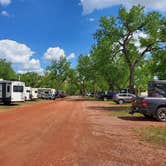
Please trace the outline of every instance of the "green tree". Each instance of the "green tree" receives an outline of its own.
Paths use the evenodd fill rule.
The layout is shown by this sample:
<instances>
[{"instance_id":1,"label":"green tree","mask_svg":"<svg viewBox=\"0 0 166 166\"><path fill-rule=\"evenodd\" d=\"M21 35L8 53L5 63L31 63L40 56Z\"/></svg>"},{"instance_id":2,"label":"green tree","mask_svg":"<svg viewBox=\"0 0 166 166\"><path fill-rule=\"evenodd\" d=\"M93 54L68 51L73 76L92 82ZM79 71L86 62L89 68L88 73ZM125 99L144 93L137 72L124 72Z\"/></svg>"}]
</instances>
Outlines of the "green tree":
<instances>
[{"instance_id":1,"label":"green tree","mask_svg":"<svg viewBox=\"0 0 166 166\"><path fill-rule=\"evenodd\" d=\"M20 80L24 82L25 82L26 86L30 86L31 87L36 88L40 87L41 81L41 76L34 72L28 72L24 74L19 74Z\"/></svg>"},{"instance_id":2,"label":"green tree","mask_svg":"<svg viewBox=\"0 0 166 166\"><path fill-rule=\"evenodd\" d=\"M80 90L81 95L85 95L87 92L87 84L91 79L91 69L92 65L90 59L87 55L80 55L78 59L77 72L78 70L78 79Z\"/></svg>"},{"instance_id":3,"label":"green tree","mask_svg":"<svg viewBox=\"0 0 166 166\"><path fill-rule=\"evenodd\" d=\"M152 62L151 69L153 71L153 75L158 77L158 78L162 80L166 80L166 48L165 50L159 51L154 54L153 54L152 58Z\"/></svg>"},{"instance_id":4,"label":"green tree","mask_svg":"<svg viewBox=\"0 0 166 166\"><path fill-rule=\"evenodd\" d=\"M16 75L14 71L11 66L11 63L8 62L4 59L0 59L0 78L7 80L16 79Z\"/></svg>"},{"instance_id":5,"label":"green tree","mask_svg":"<svg viewBox=\"0 0 166 166\"><path fill-rule=\"evenodd\" d=\"M134 75L135 81L135 89L138 94L141 92L146 91L147 91L147 88L148 82L152 80L153 78L153 72L151 70L152 63L151 59L149 59L147 60L145 61L147 62L143 61L141 62L139 66L135 69L135 77Z\"/></svg>"},{"instance_id":6,"label":"green tree","mask_svg":"<svg viewBox=\"0 0 166 166\"><path fill-rule=\"evenodd\" d=\"M70 69L70 71L68 75L68 79L66 80L65 89L64 90L68 93L66 94L73 95L79 95L80 93L79 88L80 90L80 87L78 79L78 74L76 69Z\"/></svg>"},{"instance_id":7,"label":"green tree","mask_svg":"<svg viewBox=\"0 0 166 166\"><path fill-rule=\"evenodd\" d=\"M103 76L96 70L96 66L92 57L92 55L80 55L78 59L77 71L78 73L78 81L80 89L80 93L83 95L84 95L89 92L97 93L99 91L104 90L108 88L107 86L107 82L105 81Z\"/></svg>"},{"instance_id":8,"label":"green tree","mask_svg":"<svg viewBox=\"0 0 166 166\"><path fill-rule=\"evenodd\" d=\"M97 46L105 40L109 40L111 49L110 53L112 57L116 57L123 56L126 62L129 69L129 86L131 91L134 92L135 81L134 77L135 73L135 70L145 58L148 54L152 54L153 52L162 48L165 42L162 37L165 30L164 28L165 18L161 16L158 12L150 12L145 15L144 8L138 5L139 6L133 6L129 11L124 8L120 8L119 14L117 18L111 17L102 17L100 21L100 27L97 31L95 35L97 42Z\"/></svg>"},{"instance_id":9,"label":"green tree","mask_svg":"<svg viewBox=\"0 0 166 166\"><path fill-rule=\"evenodd\" d=\"M50 66L47 67L47 72L46 70L47 76L47 82L49 86L50 84L50 87L55 88L57 90L63 90L64 84L65 86L65 80L66 82L70 73L70 62L65 58L60 58L60 60L56 60L52 61Z\"/></svg>"},{"instance_id":10,"label":"green tree","mask_svg":"<svg viewBox=\"0 0 166 166\"><path fill-rule=\"evenodd\" d=\"M124 62L124 58L120 56L118 57L114 57L112 56L113 52L112 51L112 47L109 39L107 38L103 39L105 40L100 41L96 47L93 47L92 54L91 54L93 62L94 62L95 70L98 74L98 75L102 76L103 80L105 81L107 85L107 89L102 89L105 90L115 90L123 88L127 86L127 81L129 73L129 71L127 67L126 68L126 63Z\"/></svg>"}]
</instances>

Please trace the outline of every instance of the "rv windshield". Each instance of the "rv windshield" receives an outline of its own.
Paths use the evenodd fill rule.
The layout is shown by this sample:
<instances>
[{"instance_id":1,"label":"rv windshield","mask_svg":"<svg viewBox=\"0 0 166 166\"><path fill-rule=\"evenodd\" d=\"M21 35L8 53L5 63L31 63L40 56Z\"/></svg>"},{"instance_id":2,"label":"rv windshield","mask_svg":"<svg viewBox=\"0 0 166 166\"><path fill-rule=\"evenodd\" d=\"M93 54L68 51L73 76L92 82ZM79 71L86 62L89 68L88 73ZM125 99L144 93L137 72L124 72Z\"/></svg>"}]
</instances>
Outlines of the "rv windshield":
<instances>
[{"instance_id":1,"label":"rv windshield","mask_svg":"<svg viewBox=\"0 0 166 166\"><path fill-rule=\"evenodd\" d=\"M13 86L13 92L23 92L24 91L24 87L22 86Z\"/></svg>"}]
</instances>

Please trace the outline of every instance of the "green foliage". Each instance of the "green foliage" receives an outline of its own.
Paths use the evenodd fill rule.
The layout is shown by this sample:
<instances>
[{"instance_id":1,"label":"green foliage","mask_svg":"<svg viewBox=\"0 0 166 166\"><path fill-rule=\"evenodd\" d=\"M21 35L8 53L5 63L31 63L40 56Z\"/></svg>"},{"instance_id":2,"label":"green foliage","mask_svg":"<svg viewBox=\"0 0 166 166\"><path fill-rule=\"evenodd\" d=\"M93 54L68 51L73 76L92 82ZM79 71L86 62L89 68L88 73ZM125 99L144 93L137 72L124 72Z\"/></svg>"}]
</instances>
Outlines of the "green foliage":
<instances>
[{"instance_id":1,"label":"green foliage","mask_svg":"<svg viewBox=\"0 0 166 166\"><path fill-rule=\"evenodd\" d=\"M80 91L80 85L78 81L78 74L76 69L70 69L70 70L67 81L66 82L64 89L67 93L67 94L72 95L79 95L80 93L79 89Z\"/></svg>"},{"instance_id":2,"label":"green foliage","mask_svg":"<svg viewBox=\"0 0 166 166\"><path fill-rule=\"evenodd\" d=\"M152 63L151 68L151 70L154 74L156 76L160 79L162 80L166 80L166 50L161 50L163 51L159 51L154 54L153 55Z\"/></svg>"},{"instance_id":3,"label":"green foliage","mask_svg":"<svg viewBox=\"0 0 166 166\"><path fill-rule=\"evenodd\" d=\"M152 80L153 80L153 73L151 71L151 59L148 60L144 61L143 60L140 64L135 70L135 77L134 75L135 81L135 88L137 91L138 92L142 92L147 91L147 86L149 81Z\"/></svg>"},{"instance_id":4,"label":"green foliage","mask_svg":"<svg viewBox=\"0 0 166 166\"><path fill-rule=\"evenodd\" d=\"M58 60L52 61L51 65L47 67L47 71L46 73L47 77L46 81L47 79L47 84L51 86L49 87L55 88L57 90L63 89L70 73L70 62L68 62L66 58L60 58L60 60Z\"/></svg>"},{"instance_id":5,"label":"green foliage","mask_svg":"<svg viewBox=\"0 0 166 166\"><path fill-rule=\"evenodd\" d=\"M135 83L135 72L137 68L141 65L141 62L145 60L147 54L151 54L155 51L163 48L163 45L165 45L165 41L163 35L165 35L165 19L157 12L150 12L145 15L144 8L139 5L137 6L133 6L129 11L124 8L120 8L119 14L117 18L111 17L101 17L99 28L95 34L96 44L95 48L100 51L100 56L107 54L108 61L111 59L123 57L128 67L129 71L129 86L132 92L134 91Z\"/></svg>"},{"instance_id":6,"label":"green foliage","mask_svg":"<svg viewBox=\"0 0 166 166\"><path fill-rule=\"evenodd\" d=\"M21 81L25 82L26 86L30 86L31 87L36 88L40 87L41 81L41 76L34 72L28 72L24 74L20 74L19 76Z\"/></svg>"},{"instance_id":7,"label":"green foliage","mask_svg":"<svg viewBox=\"0 0 166 166\"><path fill-rule=\"evenodd\" d=\"M0 59L0 78L5 79L3 80L7 80L16 79L16 75L14 71L11 66L11 63L10 63L3 59Z\"/></svg>"}]
</instances>

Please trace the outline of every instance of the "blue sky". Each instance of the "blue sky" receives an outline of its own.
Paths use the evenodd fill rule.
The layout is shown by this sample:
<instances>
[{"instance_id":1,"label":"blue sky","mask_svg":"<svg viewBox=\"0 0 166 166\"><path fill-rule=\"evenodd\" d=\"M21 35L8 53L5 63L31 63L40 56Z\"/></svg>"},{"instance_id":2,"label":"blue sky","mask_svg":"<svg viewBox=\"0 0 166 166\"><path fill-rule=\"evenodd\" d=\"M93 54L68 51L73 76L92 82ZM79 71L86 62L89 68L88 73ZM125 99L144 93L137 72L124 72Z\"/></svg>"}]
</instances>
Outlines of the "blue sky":
<instances>
[{"instance_id":1,"label":"blue sky","mask_svg":"<svg viewBox=\"0 0 166 166\"><path fill-rule=\"evenodd\" d=\"M66 56L72 63L73 68L76 64L77 58L80 54L88 54L92 44L94 43L93 34L97 28L99 18L104 15L106 16L111 15L116 16L120 7L124 5L129 9L134 4L143 3L147 8L160 11L164 13L166 8L166 0L161 0L159 4L158 0L154 0L149 4L150 0L142 2L142 0L135 1L127 0L129 1L124 0L123 4L122 4L120 0L0 0L0 48L0 58L5 58L13 64L14 69L18 72L35 71L41 73L52 59L57 59L62 56Z\"/></svg>"}]
</instances>

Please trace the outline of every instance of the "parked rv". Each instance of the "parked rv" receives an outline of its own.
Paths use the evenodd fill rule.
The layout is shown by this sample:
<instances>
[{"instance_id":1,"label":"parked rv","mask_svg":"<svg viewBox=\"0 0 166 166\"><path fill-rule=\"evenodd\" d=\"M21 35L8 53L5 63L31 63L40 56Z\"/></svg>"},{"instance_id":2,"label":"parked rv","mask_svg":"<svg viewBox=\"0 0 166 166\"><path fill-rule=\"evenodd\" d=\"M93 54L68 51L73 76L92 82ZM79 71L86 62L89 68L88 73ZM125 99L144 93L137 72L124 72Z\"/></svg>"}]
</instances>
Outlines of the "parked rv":
<instances>
[{"instance_id":1,"label":"parked rv","mask_svg":"<svg viewBox=\"0 0 166 166\"><path fill-rule=\"evenodd\" d=\"M32 99L34 100L38 98L38 88L32 88Z\"/></svg>"},{"instance_id":2,"label":"parked rv","mask_svg":"<svg viewBox=\"0 0 166 166\"><path fill-rule=\"evenodd\" d=\"M38 97L42 99L55 99L55 90L50 88L39 88L38 91Z\"/></svg>"},{"instance_id":3,"label":"parked rv","mask_svg":"<svg viewBox=\"0 0 166 166\"><path fill-rule=\"evenodd\" d=\"M1 78L0 83L0 101L4 103L5 104L9 104L13 102L25 101L24 100L24 94L25 84L24 82L16 81L12 81L2 80Z\"/></svg>"},{"instance_id":4,"label":"parked rv","mask_svg":"<svg viewBox=\"0 0 166 166\"><path fill-rule=\"evenodd\" d=\"M32 88L30 87L25 87L25 101L29 101L32 100Z\"/></svg>"}]
</instances>

